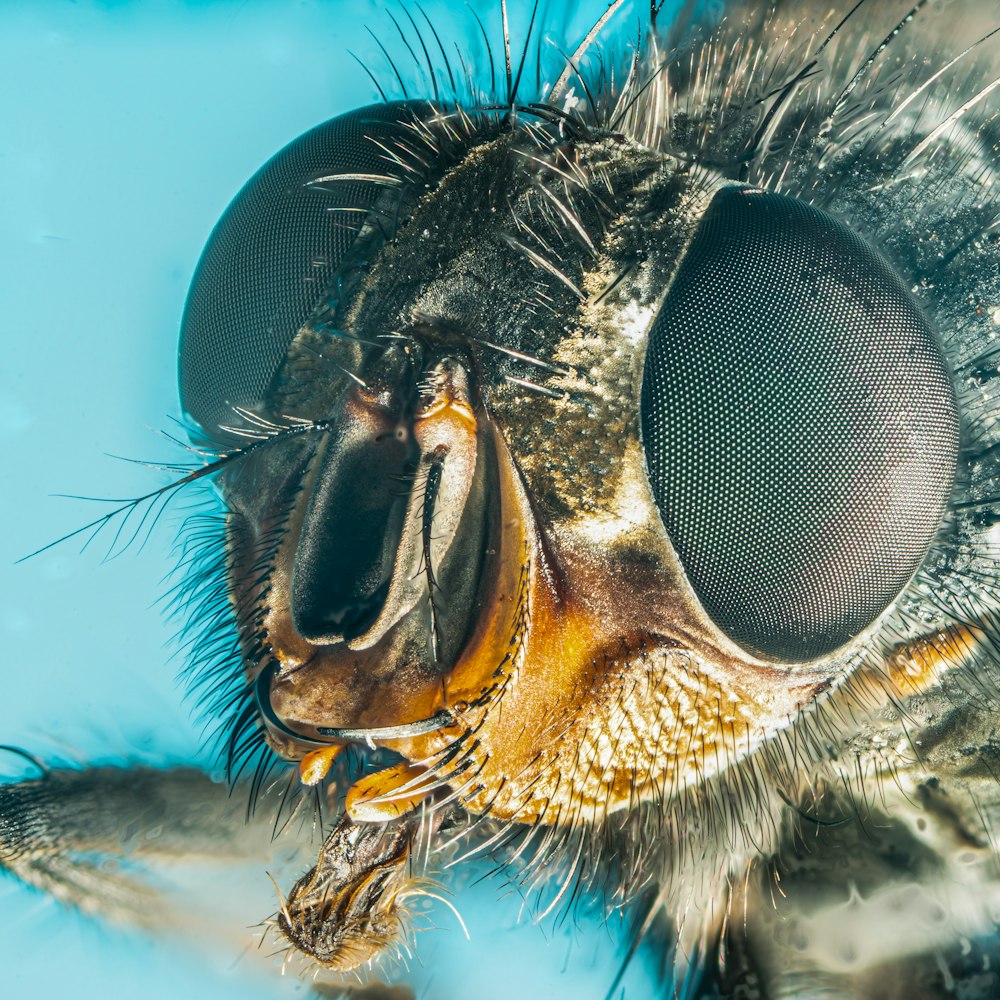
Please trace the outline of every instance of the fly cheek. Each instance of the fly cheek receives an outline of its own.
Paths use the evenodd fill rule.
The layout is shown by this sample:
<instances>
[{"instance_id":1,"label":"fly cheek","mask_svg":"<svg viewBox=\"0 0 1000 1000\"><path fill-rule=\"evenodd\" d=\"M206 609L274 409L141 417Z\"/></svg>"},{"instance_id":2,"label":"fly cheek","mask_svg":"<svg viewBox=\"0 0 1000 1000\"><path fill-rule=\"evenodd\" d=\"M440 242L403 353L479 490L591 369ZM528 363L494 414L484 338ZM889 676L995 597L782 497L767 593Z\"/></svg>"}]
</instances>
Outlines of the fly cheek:
<instances>
[{"instance_id":1,"label":"fly cheek","mask_svg":"<svg viewBox=\"0 0 1000 1000\"><path fill-rule=\"evenodd\" d=\"M916 572L940 529L955 482L960 423L951 378L934 331L887 259L842 222L796 199L748 188L724 188L712 200L651 329L641 389L641 429L650 483L660 516L696 596L715 625L742 649L763 660L792 663L825 657L852 642L884 614Z\"/></svg>"}]
</instances>

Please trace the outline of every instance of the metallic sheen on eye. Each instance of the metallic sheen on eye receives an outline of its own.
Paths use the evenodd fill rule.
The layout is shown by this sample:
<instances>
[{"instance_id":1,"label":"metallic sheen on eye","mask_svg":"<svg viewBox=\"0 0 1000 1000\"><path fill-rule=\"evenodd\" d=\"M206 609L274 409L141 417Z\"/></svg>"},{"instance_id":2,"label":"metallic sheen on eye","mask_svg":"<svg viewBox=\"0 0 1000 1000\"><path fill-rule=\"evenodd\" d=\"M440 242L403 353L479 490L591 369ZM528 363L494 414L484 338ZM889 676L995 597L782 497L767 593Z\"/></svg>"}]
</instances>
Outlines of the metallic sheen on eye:
<instances>
[{"instance_id":1,"label":"metallic sheen on eye","mask_svg":"<svg viewBox=\"0 0 1000 1000\"><path fill-rule=\"evenodd\" d=\"M867 629L911 579L937 533L954 484L959 436L956 400L937 335L887 260L840 220L795 199L746 187L720 190L709 207L652 328L643 381L642 428L652 485L662 517L692 584L713 620L739 644L764 657L795 662L829 654Z\"/></svg>"},{"instance_id":2,"label":"metallic sheen on eye","mask_svg":"<svg viewBox=\"0 0 1000 1000\"><path fill-rule=\"evenodd\" d=\"M209 438L227 437L220 428L233 422L233 407L254 405L261 399L287 353L292 340L322 297L335 293L336 277L367 215L385 197L387 211L397 199L372 177L384 164L381 147L374 140L390 145L406 134L407 127L426 105L404 101L361 107L316 126L282 149L246 183L214 228L199 262L183 316L179 361L180 402ZM330 175L347 174L338 184Z\"/></svg>"}]
</instances>

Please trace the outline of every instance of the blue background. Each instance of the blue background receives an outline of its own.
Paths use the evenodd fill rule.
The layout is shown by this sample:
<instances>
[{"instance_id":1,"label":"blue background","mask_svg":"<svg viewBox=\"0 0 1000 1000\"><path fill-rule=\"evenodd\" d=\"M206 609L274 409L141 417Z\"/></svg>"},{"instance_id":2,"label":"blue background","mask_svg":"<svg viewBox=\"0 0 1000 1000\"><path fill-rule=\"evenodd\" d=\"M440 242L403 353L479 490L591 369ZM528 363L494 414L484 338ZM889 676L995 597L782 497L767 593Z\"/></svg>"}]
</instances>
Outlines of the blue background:
<instances>
[{"instance_id":1,"label":"blue background","mask_svg":"<svg viewBox=\"0 0 1000 1000\"><path fill-rule=\"evenodd\" d=\"M164 481L161 474L107 456L177 460L177 450L157 435L178 414L175 381L177 328L190 276L211 226L244 180L280 146L321 120L374 98L373 84L345 51L350 46L384 80L388 75L365 24L390 41L394 31L381 4L360 0L202 3L6 2L0 5L0 280L3 309L0 445L3 449L0 629L4 660L0 683L0 742L21 745L49 760L177 762L199 759L199 731L175 681L178 663L158 600L164 589L176 519L160 521L144 548L104 563L101 543L82 554L72 541L17 566L14 560L91 519L101 508L51 493L128 498ZM208 954L93 923L6 879L0 882L0 996L5 998L238 997L242 1000L309 993L299 979L266 974L236 951ZM427 997L505 999L527 994L602 999L616 969L621 928L595 919L515 925L520 901L491 882L460 894L458 903L473 935L467 944L445 911L435 914L444 931L419 935L413 976ZM470 20L463 7L425 3L429 15L461 36ZM605 7L597 1L572 6L571 45ZM628 996L648 996L651 982L638 961L628 981ZM497 38L499 1L477 5ZM2 774L18 774L18 763L0 758ZM527 5L513 3L515 34ZM267 913L247 913L249 925Z\"/></svg>"}]
</instances>

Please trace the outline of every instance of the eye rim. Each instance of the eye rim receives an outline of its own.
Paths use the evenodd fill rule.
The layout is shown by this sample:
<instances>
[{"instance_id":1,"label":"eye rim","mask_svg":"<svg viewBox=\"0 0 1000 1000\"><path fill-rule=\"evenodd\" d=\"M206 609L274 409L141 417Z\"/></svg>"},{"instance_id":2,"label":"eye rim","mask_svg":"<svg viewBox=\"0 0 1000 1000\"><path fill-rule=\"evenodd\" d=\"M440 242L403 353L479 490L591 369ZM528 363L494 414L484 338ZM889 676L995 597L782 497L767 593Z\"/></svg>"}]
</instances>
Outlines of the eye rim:
<instances>
[{"instance_id":1,"label":"eye rim","mask_svg":"<svg viewBox=\"0 0 1000 1000\"><path fill-rule=\"evenodd\" d=\"M685 575L709 621L743 652L763 661L781 664L804 664L829 658L852 647L890 613L926 561L942 531L947 529L949 511L957 484L961 451L962 417L951 365L940 339L925 311L904 285L899 272L878 248L840 219L795 198L743 184L727 184L715 194L675 272L668 291L649 329L643 368L639 410L640 438L644 452L646 473L660 519ZM802 653L748 638L748 629L741 630L720 608L720 601L712 597L690 567L691 557L670 518L669 507L677 498L665 499L661 481L664 461L656 458L655 430L651 431L649 413L656 400L652 400L652 362L658 341L666 339L661 331L679 287L684 285L684 271L698 255L711 216L725 202L773 205L794 206L799 211L825 221L864 249L871 261L876 261L883 272L878 277L888 277L885 301L868 305L898 308L901 302L917 319L931 365L919 371L927 384L932 383L946 412L941 424L944 430L935 470L947 469L938 483L934 516L926 516L919 558L911 559L905 574L897 573L897 582L877 612L871 614L859 626L843 631L838 641L804 646ZM874 280L864 266L855 266L856 277L870 282ZM922 397L915 393L906 402L914 411L921 406ZM910 368L911 378L918 369L915 361ZM740 279L747 273L757 273L744 267ZM866 575L861 582L867 583L871 575ZM827 300L819 300L821 309ZM923 450L930 455L929 444Z\"/></svg>"}]
</instances>

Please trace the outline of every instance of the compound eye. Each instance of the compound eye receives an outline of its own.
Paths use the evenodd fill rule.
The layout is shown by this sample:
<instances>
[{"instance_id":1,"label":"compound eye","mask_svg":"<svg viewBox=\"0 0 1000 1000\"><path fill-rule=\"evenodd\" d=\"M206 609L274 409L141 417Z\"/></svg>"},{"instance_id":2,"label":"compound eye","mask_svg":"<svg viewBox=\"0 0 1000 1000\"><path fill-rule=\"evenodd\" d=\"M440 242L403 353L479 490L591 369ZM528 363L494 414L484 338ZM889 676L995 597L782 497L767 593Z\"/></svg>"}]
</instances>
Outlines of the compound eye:
<instances>
[{"instance_id":1,"label":"compound eye","mask_svg":"<svg viewBox=\"0 0 1000 1000\"><path fill-rule=\"evenodd\" d=\"M180 404L210 438L218 436L221 427L235 422L233 406L251 407L261 400L301 325L330 291L337 271L370 210L385 187L361 180L313 184L317 179L338 174L386 173L389 153L411 130L407 127L426 106L416 102L398 102L360 108L327 121L300 136L272 157L245 185L225 211L210 237L195 272L182 321L179 357Z\"/></svg>"},{"instance_id":2,"label":"compound eye","mask_svg":"<svg viewBox=\"0 0 1000 1000\"><path fill-rule=\"evenodd\" d=\"M642 384L641 427L652 491L668 534L698 598L717 626L746 651L767 659L795 662L827 655L860 634L884 612L915 573L942 523L956 473L959 421L952 383L935 334L889 262L842 222L795 199L751 189L729 188L714 196L651 329Z\"/></svg>"}]
</instances>

